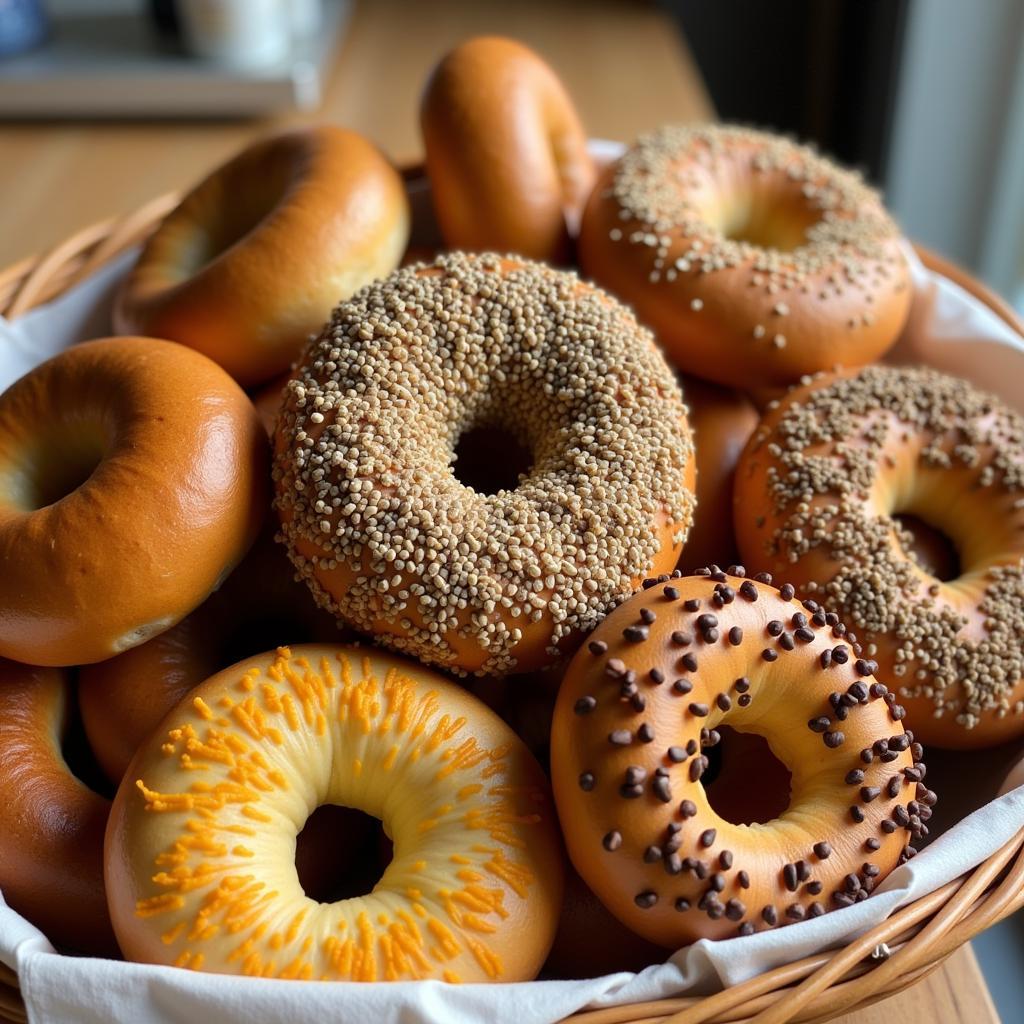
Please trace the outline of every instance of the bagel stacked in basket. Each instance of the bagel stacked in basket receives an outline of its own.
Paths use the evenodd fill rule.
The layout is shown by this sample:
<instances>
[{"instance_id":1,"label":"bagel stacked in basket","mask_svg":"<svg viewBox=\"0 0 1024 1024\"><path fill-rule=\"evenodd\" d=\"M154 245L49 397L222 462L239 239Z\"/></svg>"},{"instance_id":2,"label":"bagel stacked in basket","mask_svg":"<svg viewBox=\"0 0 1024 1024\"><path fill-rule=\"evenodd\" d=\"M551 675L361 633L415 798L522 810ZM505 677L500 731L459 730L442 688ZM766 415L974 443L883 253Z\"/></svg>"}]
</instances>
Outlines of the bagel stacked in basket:
<instances>
[{"instance_id":1,"label":"bagel stacked in basket","mask_svg":"<svg viewBox=\"0 0 1024 1024\"><path fill-rule=\"evenodd\" d=\"M0 893L61 948L206 971L294 979L512 981L641 967L696 939L749 936L859 903L927 837L933 804L921 746L976 748L1024 734L1024 419L964 381L921 368L877 364L900 337L913 299L907 246L873 190L805 147L758 131L708 125L663 127L598 168L570 100L552 70L517 42L474 39L443 58L426 86L421 116L441 252L423 249L400 174L364 138L329 126L261 140L197 185L154 232L118 291L113 337L80 343L30 372L0 397L0 772L7 797L0 830Z\"/></svg>"}]
</instances>

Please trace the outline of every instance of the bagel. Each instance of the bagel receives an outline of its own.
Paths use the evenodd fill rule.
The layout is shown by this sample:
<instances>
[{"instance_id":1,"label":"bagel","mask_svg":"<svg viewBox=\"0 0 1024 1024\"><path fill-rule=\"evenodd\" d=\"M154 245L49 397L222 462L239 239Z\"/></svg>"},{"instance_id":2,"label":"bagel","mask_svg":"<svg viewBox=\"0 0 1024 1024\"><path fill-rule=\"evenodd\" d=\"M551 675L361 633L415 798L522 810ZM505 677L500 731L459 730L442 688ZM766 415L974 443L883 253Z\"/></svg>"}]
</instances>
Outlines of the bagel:
<instances>
[{"instance_id":1,"label":"bagel","mask_svg":"<svg viewBox=\"0 0 1024 1024\"><path fill-rule=\"evenodd\" d=\"M912 728L925 745L966 749L999 744L1024 732L1024 417L964 381L929 369L876 367L821 376L790 393L766 415L742 456L736 479L735 523L743 557L786 574L802 592L840 615L859 635L870 658L879 662L878 677L898 690ZM902 512L916 516L951 539L960 559L950 578L935 577L919 560L921 547L895 517Z\"/></svg>"},{"instance_id":2,"label":"bagel","mask_svg":"<svg viewBox=\"0 0 1024 1024\"><path fill-rule=\"evenodd\" d=\"M288 369L311 334L319 330L335 304L399 264L409 232L408 204L401 177L372 144L352 131L326 125L292 131L255 142L196 185L157 228L119 289L113 311L117 332L150 334L180 342L207 354L246 387L257 385Z\"/></svg>"},{"instance_id":3,"label":"bagel","mask_svg":"<svg viewBox=\"0 0 1024 1024\"><path fill-rule=\"evenodd\" d=\"M792 586L775 589L768 574L746 579L742 566L725 573L714 567L693 576L656 579L610 614L568 666L556 704L552 736L552 783L571 862L592 890L621 922L646 939L674 949L693 941L745 935L814 917L865 898L894 867L914 855L913 839L926 833L934 796L924 785L920 746L902 726L903 712L835 615L826 615L815 602L796 603ZM749 824L721 814L702 781L725 727L764 738L771 755L790 773L790 793L780 814L778 790L763 785L774 774L762 772L756 760L745 760L740 785L759 794L760 814Z\"/></svg>"},{"instance_id":4,"label":"bagel","mask_svg":"<svg viewBox=\"0 0 1024 1024\"><path fill-rule=\"evenodd\" d=\"M875 192L852 173L841 169L806 148L774 135L727 126L672 124L646 135L602 173L586 206L577 250L582 271L632 306L641 322L652 328L671 360L681 370L725 385L748 389L792 384L806 373L873 362L895 342L907 318L911 299L910 276L900 234Z\"/></svg>"},{"instance_id":5,"label":"bagel","mask_svg":"<svg viewBox=\"0 0 1024 1024\"><path fill-rule=\"evenodd\" d=\"M62 742L68 725L74 693L69 673L55 668L37 668L0 659L0 783L5 797L0 815L0 900L34 924L59 948L94 955L115 956L117 948L107 911L103 874L103 843L111 802L90 789L73 774L62 753Z\"/></svg>"},{"instance_id":6,"label":"bagel","mask_svg":"<svg viewBox=\"0 0 1024 1024\"><path fill-rule=\"evenodd\" d=\"M111 338L76 345L35 368L0 396L0 656L42 666L67 666L99 661L136 646L174 625L201 603L241 559L257 535L267 502L267 441L252 404L239 387L209 359L178 344L145 338Z\"/></svg>"},{"instance_id":7,"label":"bagel","mask_svg":"<svg viewBox=\"0 0 1024 1024\"><path fill-rule=\"evenodd\" d=\"M274 476L282 533L292 559L323 607L380 642L455 671L488 674L531 671L559 657L650 572L672 569L691 520L694 464L685 412L675 381L647 332L614 300L567 273L512 259L449 253L428 266L402 269L341 305L290 381L277 423ZM478 428L490 429L489 469L507 470L524 448L526 469L517 477L480 491L459 480L458 441Z\"/></svg>"},{"instance_id":8,"label":"bagel","mask_svg":"<svg viewBox=\"0 0 1024 1024\"><path fill-rule=\"evenodd\" d=\"M434 979L450 981L526 981L536 975L551 945L561 904L563 867L557 827L545 777L531 755L499 718L451 682L412 663L376 651L334 646L306 646L250 658L208 680L170 714L158 735L139 751L115 799L107 834L107 888L117 940L128 959L222 973L281 978L368 981ZM324 802L356 808L381 819L394 844L394 857L371 894L320 905L302 893L295 872L294 839L309 813Z\"/></svg>"},{"instance_id":9,"label":"bagel","mask_svg":"<svg viewBox=\"0 0 1024 1024\"><path fill-rule=\"evenodd\" d=\"M582 127L572 103L554 72L537 54L516 41L498 37L478 37L461 44L440 61L428 81L421 105L421 124L436 216L449 249L510 252L538 260L563 263L570 254L570 228L574 231L596 175Z\"/></svg>"}]
</instances>

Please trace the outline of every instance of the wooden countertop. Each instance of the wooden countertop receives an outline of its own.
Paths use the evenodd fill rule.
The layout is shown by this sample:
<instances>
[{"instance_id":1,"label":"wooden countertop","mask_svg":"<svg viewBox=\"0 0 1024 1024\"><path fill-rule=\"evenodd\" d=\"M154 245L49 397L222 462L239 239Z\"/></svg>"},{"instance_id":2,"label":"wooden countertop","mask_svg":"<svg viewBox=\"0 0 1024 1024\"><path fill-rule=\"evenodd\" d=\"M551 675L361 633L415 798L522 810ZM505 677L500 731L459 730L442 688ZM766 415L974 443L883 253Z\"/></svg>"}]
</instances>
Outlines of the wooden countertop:
<instances>
[{"instance_id":1,"label":"wooden countertop","mask_svg":"<svg viewBox=\"0 0 1024 1024\"><path fill-rule=\"evenodd\" d=\"M595 0L582 5L531 1L505 4L452 0L403 3L399 0L374 0L358 4L326 90L323 108L315 113L244 122L56 123L6 124L0 127L0 268L52 246L81 228L112 215L130 212L157 195L188 185L253 138L273 128L313 120L328 119L366 134L400 164L419 159L422 153L418 125L418 98L430 69L440 55L467 36L496 32L521 39L552 60L575 99L592 136L627 140L668 120L712 119L714 111L692 59L667 16L644 3Z\"/></svg>"},{"instance_id":2,"label":"wooden countertop","mask_svg":"<svg viewBox=\"0 0 1024 1024\"><path fill-rule=\"evenodd\" d=\"M325 117L367 134L400 164L418 159L421 151L417 121L418 97L429 68L441 53L466 36L490 32L515 36L539 50L557 68L578 105L590 135L625 140L669 120L711 119L715 114L695 64L667 15L640 2L593 0L585 5L530 1L502 4L455 0L411 4L392 0L359 3L327 89L324 108L315 115L295 115L253 122L92 124L75 122L5 125L0 130L0 268L47 248L92 222L137 208L155 196L187 185L249 140L271 128ZM953 1024L998 1024L998 1017L969 946L912 989L854 1014L836 1018L844 1024Z\"/></svg>"}]
</instances>

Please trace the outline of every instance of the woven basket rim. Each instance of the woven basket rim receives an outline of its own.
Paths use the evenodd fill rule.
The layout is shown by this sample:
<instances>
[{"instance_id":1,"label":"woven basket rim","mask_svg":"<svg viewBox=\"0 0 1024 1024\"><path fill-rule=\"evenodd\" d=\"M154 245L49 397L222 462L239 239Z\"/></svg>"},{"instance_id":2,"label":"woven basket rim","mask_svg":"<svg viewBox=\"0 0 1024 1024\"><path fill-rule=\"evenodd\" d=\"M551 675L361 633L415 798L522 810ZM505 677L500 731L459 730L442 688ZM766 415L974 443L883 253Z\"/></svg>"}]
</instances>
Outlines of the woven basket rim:
<instances>
[{"instance_id":1,"label":"woven basket rim","mask_svg":"<svg viewBox=\"0 0 1024 1024\"><path fill-rule=\"evenodd\" d=\"M579 1012L566 1019L573 1024L644 1024L658 1020L665 1024L784 1024L797 1021L821 1024L837 1015L869 1005L920 980L976 934L1024 906L1024 829L985 862L934 892L902 908L873 929L839 949L823 952L766 972L709 997L677 997ZM82 230L40 255L24 259L0 271L0 313L11 320L57 297L147 237L179 200L178 193L164 194L124 217L110 218ZM1024 321L1006 302L967 272L921 246L913 246L925 266L958 284L1024 337ZM0 963L0 1021L22 1024L28 1019L15 972ZM407 184L422 176L421 166L402 169Z\"/></svg>"}]
</instances>

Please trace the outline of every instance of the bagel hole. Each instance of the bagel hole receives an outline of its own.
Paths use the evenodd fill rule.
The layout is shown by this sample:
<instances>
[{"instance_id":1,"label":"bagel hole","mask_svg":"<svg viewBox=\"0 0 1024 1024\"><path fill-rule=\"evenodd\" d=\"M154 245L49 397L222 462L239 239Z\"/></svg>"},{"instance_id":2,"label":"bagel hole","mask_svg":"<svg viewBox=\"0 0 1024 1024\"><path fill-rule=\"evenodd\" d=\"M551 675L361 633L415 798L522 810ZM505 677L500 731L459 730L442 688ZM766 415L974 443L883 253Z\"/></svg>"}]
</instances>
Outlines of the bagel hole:
<instances>
[{"instance_id":1,"label":"bagel hole","mask_svg":"<svg viewBox=\"0 0 1024 1024\"><path fill-rule=\"evenodd\" d=\"M356 809L332 804L324 804L315 809L296 838L295 865L300 884L306 896L316 902L327 904L368 895L380 881L392 858L392 844L379 819Z\"/></svg>"},{"instance_id":2,"label":"bagel hole","mask_svg":"<svg viewBox=\"0 0 1024 1024\"><path fill-rule=\"evenodd\" d=\"M86 430L69 431L58 443L49 445L17 472L15 487L17 503L27 511L36 511L54 504L73 493L89 480L104 458L104 442L100 433Z\"/></svg>"},{"instance_id":3,"label":"bagel hole","mask_svg":"<svg viewBox=\"0 0 1024 1024\"><path fill-rule=\"evenodd\" d=\"M773 753L763 736L741 732L721 724L717 729L722 738L719 744L703 751L709 762L701 781L713 810L723 819L734 824L766 823L779 817L788 809L791 798L791 772Z\"/></svg>"},{"instance_id":4,"label":"bagel hole","mask_svg":"<svg viewBox=\"0 0 1024 1024\"><path fill-rule=\"evenodd\" d=\"M502 490L513 490L519 485L521 477L529 473L533 462L532 451L507 428L495 425L479 425L469 429L460 436L454 450L452 467L455 477L465 486L481 494L493 495Z\"/></svg>"},{"instance_id":5,"label":"bagel hole","mask_svg":"<svg viewBox=\"0 0 1024 1024\"><path fill-rule=\"evenodd\" d=\"M71 773L85 786L93 792L108 799L113 799L116 789L104 773L92 750L86 734L77 696L78 682L75 678L71 690L71 698L67 704L66 715L61 741L61 754Z\"/></svg>"},{"instance_id":6,"label":"bagel hole","mask_svg":"<svg viewBox=\"0 0 1024 1024\"><path fill-rule=\"evenodd\" d=\"M945 583L958 578L962 571L958 549L946 533L912 513L899 513L892 516L900 545L909 558L913 561L926 573Z\"/></svg>"},{"instance_id":7,"label":"bagel hole","mask_svg":"<svg viewBox=\"0 0 1024 1024\"><path fill-rule=\"evenodd\" d=\"M744 242L757 248L782 252L793 251L808 243L807 231L819 218L811 215L805 208L789 203L770 204L756 201L734 202L723 205L718 218L719 229L724 237L733 241Z\"/></svg>"}]
</instances>

